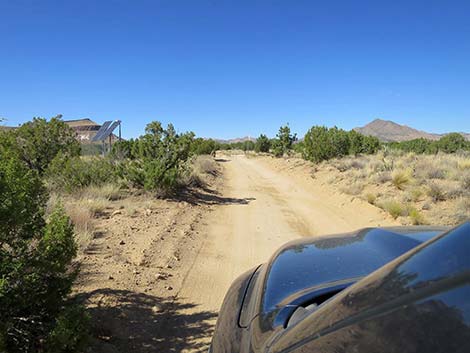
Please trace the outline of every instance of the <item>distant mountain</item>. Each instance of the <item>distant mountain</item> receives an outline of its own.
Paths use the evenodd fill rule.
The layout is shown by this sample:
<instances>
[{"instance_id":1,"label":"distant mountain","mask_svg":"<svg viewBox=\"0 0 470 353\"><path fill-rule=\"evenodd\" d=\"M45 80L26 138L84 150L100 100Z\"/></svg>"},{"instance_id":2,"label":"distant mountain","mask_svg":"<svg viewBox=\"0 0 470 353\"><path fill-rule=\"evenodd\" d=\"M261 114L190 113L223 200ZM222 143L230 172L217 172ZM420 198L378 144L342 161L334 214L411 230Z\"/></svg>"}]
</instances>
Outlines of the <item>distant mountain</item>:
<instances>
[{"instance_id":1,"label":"distant mountain","mask_svg":"<svg viewBox=\"0 0 470 353\"><path fill-rule=\"evenodd\" d=\"M424 138L432 140L437 140L446 134L440 134L430 133L412 128L408 126L398 124L392 121L383 120L379 119L375 119L363 127L354 128L354 130L364 135L374 136L385 142L398 141L405 141L420 138ZM470 133L461 133L468 140L470 140Z\"/></svg>"},{"instance_id":2,"label":"distant mountain","mask_svg":"<svg viewBox=\"0 0 470 353\"><path fill-rule=\"evenodd\" d=\"M229 144L234 143L244 142L247 141L251 141L255 142L256 140L256 138L255 138L247 136L245 137L230 139L215 139L216 142Z\"/></svg>"},{"instance_id":3,"label":"distant mountain","mask_svg":"<svg viewBox=\"0 0 470 353\"><path fill-rule=\"evenodd\" d=\"M3 131L1 130L5 131L14 129L17 127L8 126L0 125L0 131Z\"/></svg>"}]
</instances>

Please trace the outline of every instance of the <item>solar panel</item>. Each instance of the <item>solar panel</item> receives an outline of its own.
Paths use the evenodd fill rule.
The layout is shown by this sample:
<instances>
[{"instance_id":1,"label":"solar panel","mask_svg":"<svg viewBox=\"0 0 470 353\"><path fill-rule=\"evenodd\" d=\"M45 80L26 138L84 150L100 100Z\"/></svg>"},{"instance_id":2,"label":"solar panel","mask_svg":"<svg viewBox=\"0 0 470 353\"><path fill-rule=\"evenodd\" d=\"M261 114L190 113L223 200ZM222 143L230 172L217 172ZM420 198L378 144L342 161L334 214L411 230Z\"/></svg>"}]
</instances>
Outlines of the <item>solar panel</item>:
<instances>
[{"instance_id":1,"label":"solar panel","mask_svg":"<svg viewBox=\"0 0 470 353\"><path fill-rule=\"evenodd\" d=\"M113 121L105 121L101 127L93 138L92 141L98 141L103 139L101 136L104 134L112 122Z\"/></svg>"},{"instance_id":2,"label":"solar panel","mask_svg":"<svg viewBox=\"0 0 470 353\"><path fill-rule=\"evenodd\" d=\"M105 131L101 137L103 140L109 136L110 135L111 135L114 130L120 123L120 122L121 121L117 120L113 122L109 128Z\"/></svg>"}]
</instances>

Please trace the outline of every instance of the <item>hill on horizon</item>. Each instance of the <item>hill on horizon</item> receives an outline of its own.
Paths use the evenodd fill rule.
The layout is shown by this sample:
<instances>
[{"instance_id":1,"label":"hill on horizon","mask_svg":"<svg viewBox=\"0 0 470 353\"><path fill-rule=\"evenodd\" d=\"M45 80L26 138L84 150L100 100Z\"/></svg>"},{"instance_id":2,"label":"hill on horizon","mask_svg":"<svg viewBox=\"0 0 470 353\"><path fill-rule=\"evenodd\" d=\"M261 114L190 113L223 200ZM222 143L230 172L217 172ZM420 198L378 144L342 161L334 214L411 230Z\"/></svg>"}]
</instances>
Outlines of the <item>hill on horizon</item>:
<instances>
[{"instance_id":1,"label":"hill on horizon","mask_svg":"<svg viewBox=\"0 0 470 353\"><path fill-rule=\"evenodd\" d=\"M412 128L406 125L402 125L388 120L376 119L362 127L357 127L352 129L364 135L374 136L385 142L397 142L410 140L419 138L423 138L431 140L437 140L446 135L444 134L430 133ZM470 140L470 133L458 132L461 134L468 140Z\"/></svg>"}]
</instances>

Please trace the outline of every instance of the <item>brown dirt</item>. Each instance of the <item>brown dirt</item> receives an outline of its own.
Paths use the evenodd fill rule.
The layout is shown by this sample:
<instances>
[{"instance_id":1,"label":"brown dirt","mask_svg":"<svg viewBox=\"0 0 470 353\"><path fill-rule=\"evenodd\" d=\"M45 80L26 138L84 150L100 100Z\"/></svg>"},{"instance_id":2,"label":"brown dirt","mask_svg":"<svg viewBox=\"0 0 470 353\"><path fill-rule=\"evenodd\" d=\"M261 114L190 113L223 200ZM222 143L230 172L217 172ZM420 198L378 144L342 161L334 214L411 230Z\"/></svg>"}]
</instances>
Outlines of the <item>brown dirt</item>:
<instances>
[{"instance_id":1,"label":"brown dirt","mask_svg":"<svg viewBox=\"0 0 470 353\"><path fill-rule=\"evenodd\" d=\"M274 250L284 243L298 237L350 231L361 227L394 224L383 212L361 200L346 196L330 188L324 181L312 179L308 166L265 157L249 158L242 155L219 155L218 160L222 173L211 189L195 190L186 193L178 200L152 200L137 198L114 202L104 217L99 220L98 232L80 259L82 263L82 272L75 290L86 303L92 316L94 340L89 352L202 352L206 351L218 310L229 285L239 274L267 260ZM137 210L135 216L126 210L131 207Z\"/></svg>"}]
</instances>

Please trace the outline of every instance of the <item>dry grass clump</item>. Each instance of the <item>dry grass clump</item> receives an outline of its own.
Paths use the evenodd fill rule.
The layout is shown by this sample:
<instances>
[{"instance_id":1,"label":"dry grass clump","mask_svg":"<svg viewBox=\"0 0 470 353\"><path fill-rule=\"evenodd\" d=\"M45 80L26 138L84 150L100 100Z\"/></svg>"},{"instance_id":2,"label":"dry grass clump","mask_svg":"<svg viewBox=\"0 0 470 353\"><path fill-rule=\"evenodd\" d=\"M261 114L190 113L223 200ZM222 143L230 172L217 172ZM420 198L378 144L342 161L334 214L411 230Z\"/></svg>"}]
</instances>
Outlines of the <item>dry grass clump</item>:
<instances>
[{"instance_id":1,"label":"dry grass clump","mask_svg":"<svg viewBox=\"0 0 470 353\"><path fill-rule=\"evenodd\" d=\"M83 207L82 203L67 202L63 204L67 214L70 218L74 226L77 242L80 248L86 247L93 238L93 230L94 230L92 222L93 218L93 214L91 210L87 207Z\"/></svg>"},{"instance_id":2,"label":"dry grass clump","mask_svg":"<svg viewBox=\"0 0 470 353\"><path fill-rule=\"evenodd\" d=\"M400 170L396 171L392 174L392 183L396 188L400 190L404 190L406 186L410 183L411 179L408 173L404 171Z\"/></svg>"},{"instance_id":3,"label":"dry grass clump","mask_svg":"<svg viewBox=\"0 0 470 353\"><path fill-rule=\"evenodd\" d=\"M464 197L466 198L462 198L457 201L454 208L454 212L456 223L459 223L470 220L470 198L468 197Z\"/></svg>"},{"instance_id":4,"label":"dry grass clump","mask_svg":"<svg viewBox=\"0 0 470 353\"><path fill-rule=\"evenodd\" d=\"M50 212L58 203L62 204L67 214L70 218L73 224L77 242L80 248L82 249L86 247L92 239L94 231L93 219L104 213L106 209L110 207L110 202L109 198L112 198L114 188L98 188L99 192L94 192L89 188L87 188L82 191L77 199L77 195L63 197L55 193L51 194L47 205L46 214ZM84 198L85 195L90 197L88 198Z\"/></svg>"},{"instance_id":5,"label":"dry grass clump","mask_svg":"<svg viewBox=\"0 0 470 353\"><path fill-rule=\"evenodd\" d=\"M414 207L410 207L408 210L408 215L413 225L423 225L428 224L428 223L424 216L423 216L421 212L420 212L415 208Z\"/></svg>"},{"instance_id":6,"label":"dry grass clump","mask_svg":"<svg viewBox=\"0 0 470 353\"><path fill-rule=\"evenodd\" d=\"M364 159L356 158L350 159L352 158L345 158L341 159L336 159L332 162L338 171L343 172L353 169L362 169L365 167L366 163Z\"/></svg>"},{"instance_id":7,"label":"dry grass clump","mask_svg":"<svg viewBox=\"0 0 470 353\"><path fill-rule=\"evenodd\" d=\"M122 198L123 194L121 190L118 185L112 184L105 184L101 186L93 185L80 189L75 196L78 198L89 199L104 199L114 201Z\"/></svg>"},{"instance_id":8,"label":"dry grass clump","mask_svg":"<svg viewBox=\"0 0 470 353\"><path fill-rule=\"evenodd\" d=\"M103 214L104 210L109 207L109 200L101 197L98 198L87 199L83 199L78 202L82 207L88 209L91 213L93 217L96 217L102 214Z\"/></svg>"},{"instance_id":9,"label":"dry grass clump","mask_svg":"<svg viewBox=\"0 0 470 353\"><path fill-rule=\"evenodd\" d=\"M446 199L446 194L442 187L438 184L433 182L430 182L428 186L427 194L434 202L445 201Z\"/></svg>"},{"instance_id":10,"label":"dry grass clump","mask_svg":"<svg viewBox=\"0 0 470 353\"><path fill-rule=\"evenodd\" d=\"M193 170L198 173L206 174L210 174L214 176L216 176L218 172L218 168L217 164L213 158L209 156L203 155L196 157L193 162Z\"/></svg>"},{"instance_id":11,"label":"dry grass clump","mask_svg":"<svg viewBox=\"0 0 470 353\"><path fill-rule=\"evenodd\" d=\"M418 202L421 201L421 200L424 195L424 193L422 189L420 188L413 188L409 193L409 200L414 202Z\"/></svg>"},{"instance_id":12,"label":"dry grass clump","mask_svg":"<svg viewBox=\"0 0 470 353\"><path fill-rule=\"evenodd\" d=\"M377 173L374 179L376 183L380 184L384 184L392 180L392 176L390 172L388 171Z\"/></svg>"},{"instance_id":13,"label":"dry grass clump","mask_svg":"<svg viewBox=\"0 0 470 353\"><path fill-rule=\"evenodd\" d=\"M455 225L466 217L470 218L466 212L466 205L470 203L470 177L470 152L463 152L451 154L440 153L432 155L425 154L405 153L401 151L389 150L385 149L373 155L350 157L328 161L321 164L319 174L327 172L326 182L335 186L342 192L349 195L360 195L367 202L383 209L403 223L424 224L428 222L432 224Z\"/></svg>"},{"instance_id":14,"label":"dry grass clump","mask_svg":"<svg viewBox=\"0 0 470 353\"><path fill-rule=\"evenodd\" d=\"M462 174L460 181L461 187L469 192L470 192L470 170L465 173Z\"/></svg>"},{"instance_id":15,"label":"dry grass clump","mask_svg":"<svg viewBox=\"0 0 470 353\"><path fill-rule=\"evenodd\" d=\"M373 193L367 193L365 196L366 201L370 204L374 205L377 199L377 195Z\"/></svg>"},{"instance_id":16,"label":"dry grass clump","mask_svg":"<svg viewBox=\"0 0 470 353\"><path fill-rule=\"evenodd\" d=\"M346 194L351 195L358 195L362 192L364 188L364 184L358 183L359 182L356 182L343 186L340 187L340 191Z\"/></svg>"},{"instance_id":17,"label":"dry grass clump","mask_svg":"<svg viewBox=\"0 0 470 353\"><path fill-rule=\"evenodd\" d=\"M395 200L386 200L380 203L379 202L379 207L385 210L386 211L395 219L406 214L406 207L399 202Z\"/></svg>"},{"instance_id":18,"label":"dry grass clump","mask_svg":"<svg viewBox=\"0 0 470 353\"><path fill-rule=\"evenodd\" d=\"M210 156L205 155L201 155L193 159L191 165L190 170L183 180L183 184L190 186L199 187L204 187L207 183L207 178L210 176L216 177L218 173L218 166L214 159Z\"/></svg>"}]
</instances>

